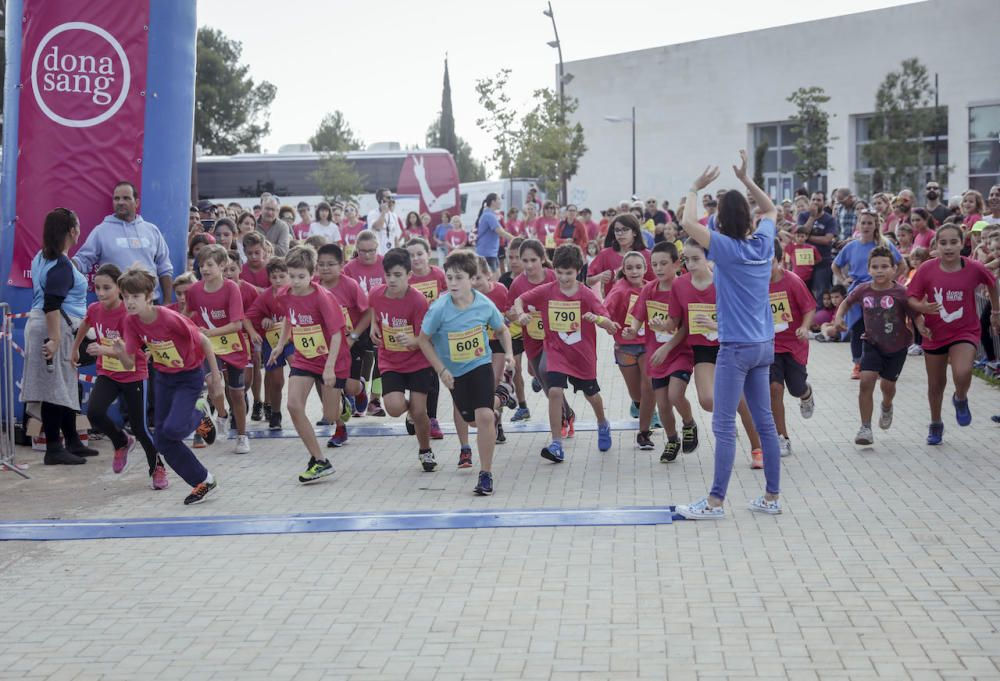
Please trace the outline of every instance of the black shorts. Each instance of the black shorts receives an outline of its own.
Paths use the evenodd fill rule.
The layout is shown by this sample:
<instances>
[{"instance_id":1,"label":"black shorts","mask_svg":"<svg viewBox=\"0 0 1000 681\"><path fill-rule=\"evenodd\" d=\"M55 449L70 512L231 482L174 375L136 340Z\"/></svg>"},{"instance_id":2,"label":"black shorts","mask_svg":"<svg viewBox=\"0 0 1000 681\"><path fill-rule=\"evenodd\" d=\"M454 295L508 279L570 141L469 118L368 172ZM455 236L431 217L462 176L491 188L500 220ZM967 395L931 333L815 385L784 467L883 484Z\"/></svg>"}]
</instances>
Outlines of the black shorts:
<instances>
[{"instance_id":1,"label":"black shorts","mask_svg":"<svg viewBox=\"0 0 1000 681\"><path fill-rule=\"evenodd\" d=\"M520 337L516 338L512 338L512 354L516 356L524 353L524 345L523 338Z\"/></svg>"},{"instance_id":2,"label":"black shorts","mask_svg":"<svg viewBox=\"0 0 1000 681\"><path fill-rule=\"evenodd\" d=\"M587 397L592 396L600 392L600 388L596 379L584 379L558 372L547 371L546 374L546 383L549 388L557 388L566 389L571 383L575 392L583 392Z\"/></svg>"},{"instance_id":3,"label":"black shorts","mask_svg":"<svg viewBox=\"0 0 1000 681\"><path fill-rule=\"evenodd\" d=\"M893 353L884 353L868 341L863 339L862 352L860 366L861 371L876 372L883 379L894 382L898 379L907 357L907 347Z\"/></svg>"},{"instance_id":4,"label":"black shorts","mask_svg":"<svg viewBox=\"0 0 1000 681\"><path fill-rule=\"evenodd\" d=\"M694 364L707 363L716 364L720 346L718 345L711 346L693 345L692 348L694 360Z\"/></svg>"},{"instance_id":5,"label":"black shorts","mask_svg":"<svg viewBox=\"0 0 1000 681\"><path fill-rule=\"evenodd\" d=\"M235 367L216 356L216 361L218 368L223 375L227 388L232 389L243 389L245 386L245 378L244 369L240 369ZM210 370L207 359L204 364L204 370L209 373Z\"/></svg>"},{"instance_id":6,"label":"black shorts","mask_svg":"<svg viewBox=\"0 0 1000 681\"><path fill-rule=\"evenodd\" d=\"M451 391L453 402L465 422L470 423L475 423L475 410L484 408L494 410L494 389L495 391L493 368L491 364L486 363L460 376L454 377L454 387Z\"/></svg>"},{"instance_id":7,"label":"black shorts","mask_svg":"<svg viewBox=\"0 0 1000 681\"><path fill-rule=\"evenodd\" d=\"M959 340L947 344L938 348L932 350L924 349L924 354L935 355L944 355L948 354L950 349L954 346L962 344L969 344L975 348L976 346L969 341L963 340Z\"/></svg>"},{"instance_id":8,"label":"black shorts","mask_svg":"<svg viewBox=\"0 0 1000 681\"><path fill-rule=\"evenodd\" d=\"M388 371L381 374L382 384L382 394L387 395L394 392L405 393L403 392L430 394L438 380L432 368L426 367L412 372L403 373L403 372Z\"/></svg>"},{"instance_id":9,"label":"black shorts","mask_svg":"<svg viewBox=\"0 0 1000 681\"><path fill-rule=\"evenodd\" d=\"M504 350L501 342L497 339L492 339L494 340L489 340L489 346L492 353L504 356Z\"/></svg>"},{"instance_id":10,"label":"black shorts","mask_svg":"<svg viewBox=\"0 0 1000 681\"><path fill-rule=\"evenodd\" d=\"M791 353L775 353L774 361L770 367L770 384L784 384L793 397L800 397L808 392L806 366L799 363L794 359Z\"/></svg>"},{"instance_id":11,"label":"black shorts","mask_svg":"<svg viewBox=\"0 0 1000 681\"><path fill-rule=\"evenodd\" d=\"M690 372L678 370L662 378L651 378L652 387L654 391L668 387L671 379L676 377L686 383L690 383L691 374Z\"/></svg>"}]
</instances>

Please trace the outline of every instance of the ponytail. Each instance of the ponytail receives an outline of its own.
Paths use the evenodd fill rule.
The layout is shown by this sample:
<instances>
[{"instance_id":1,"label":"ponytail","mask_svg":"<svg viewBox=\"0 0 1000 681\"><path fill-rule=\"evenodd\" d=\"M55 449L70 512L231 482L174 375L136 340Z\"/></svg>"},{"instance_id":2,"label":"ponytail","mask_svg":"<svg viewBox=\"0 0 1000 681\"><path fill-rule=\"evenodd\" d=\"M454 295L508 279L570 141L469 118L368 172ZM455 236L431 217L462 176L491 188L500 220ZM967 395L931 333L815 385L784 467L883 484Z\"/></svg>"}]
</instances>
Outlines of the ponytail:
<instances>
[{"instance_id":1,"label":"ponytail","mask_svg":"<svg viewBox=\"0 0 1000 681\"><path fill-rule=\"evenodd\" d=\"M490 192L483 201L474 224L474 225L478 230L479 221L488 205L498 198L498 196L496 193Z\"/></svg>"}]
</instances>

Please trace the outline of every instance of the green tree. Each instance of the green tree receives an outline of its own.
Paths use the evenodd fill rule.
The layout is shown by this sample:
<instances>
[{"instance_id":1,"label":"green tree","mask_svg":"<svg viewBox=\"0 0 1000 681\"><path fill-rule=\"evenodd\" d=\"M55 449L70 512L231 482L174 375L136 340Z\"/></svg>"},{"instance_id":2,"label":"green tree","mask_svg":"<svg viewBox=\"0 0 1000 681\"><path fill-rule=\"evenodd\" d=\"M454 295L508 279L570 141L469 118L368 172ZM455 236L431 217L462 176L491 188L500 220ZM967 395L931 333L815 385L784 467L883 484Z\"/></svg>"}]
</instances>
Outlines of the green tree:
<instances>
[{"instance_id":1,"label":"green tree","mask_svg":"<svg viewBox=\"0 0 1000 681\"><path fill-rule=\"evenodd\" d=\"M366 178L360 175L343 153L337 152L331 152L326 156L320 168L311 175L311 179L319 185L321 193L330 201L339 201L356 200L357 196L363 193Z\"/></svg>"},{"instance_id":2,"label":"green tree","mask_svg":"<svg viewBox=\"0 0 1000 681\"><path fill-rule=\"evenodd\" d=\"M460 182L466 182L481 181L487 179L486 167L483 163L473 157L471 145L461 137L456 135L456 142L457 152L452 152L456 163ZM444 148L439 136L441 128L440 117L429 126L424 140L427 148Z\"/></svg>"},{"instance_id":3,"label":"green tree","mask_svg":"<svg viewBox=\"0 0 1000 681\"><path fill-rule=\"evenodd\" d=\"M755 148L754 153L754 166L753 179L755 184L759 187L764 187L765 182L763 172L766 155L769 145L766 140L762 140Z\"/></svg>"},{"instance_id":4,"label":"green tree","mask_svg":"<svg viewBox=\"0 0 1000 681\"><path fill-rule=\"evenodd\" d=\"M477 79L475 87L481 105L486 112L485 116L476 120L476 125L493 138L494 146L490 159L498 168L502 177L510 177L513 161L519 149L519 130L517 126L517 115L512 106L507 87L511 71L510 69L503 69L491 78Z\"/></svg>"},{"instance_id":5,"label":"green tree","mask_svg":"<svg viewBox=\"0 0 1000 681\"><path fill-rule=\"evenodd\" d=\"M458 161L459 155L459 147L456 132L451 97L451 91L447 57L446 56L444 70L441 111L438 121L438 146L448 150Z\"/></svg>"},{"instance_id":6,"label":"green tree","mask_svg":"<svg viewBox=\"0 0 1000 681\"><path fill-rule=\"evenodd\" d=\"M946 115L933 109L933 91L927 70L915 57L902 61L900 70L887 73L876 94L875 113L869 128L870 143L863 147L866 159L873 170L872 191L890 190L895 191L908 187L913 187L923 180L922 176L926 167L933 164L933 155L923 140L934 133L935 127L946 128Z\"/></svg>"},{"instance_id":7,"label":"green tree","mask_svg":"<svg viewBox=\"0 0 1000 681\"><path fill-rule=\"evenodd\" d=\"M314 151L339 152L358 150L363 148L363 143L355 134L340 110L325 115L313 136L308 139Z\"/></svg>"},{"instance_id":8,"label":"green tree","mask_svg":"<svg viewBox=\"0 0 1000 681\"><path fill-rule=\"evenodd\" d=\"M269 108L276 95L276 86L266 81L256 82L248 75L249 66L240 63L242 46L240 42L227 38L222 31L203 26L197 33L197 46L195 130L194 140L208 153L220 155L259 151L262 138L270 131Z\"/></svg>"},{"instance_id":9,"label":"green tree","mask_svg":"<svg viewBox=\"0 0 1000 681\"><path fill-rule=\"evenodd\" d=\"M575 176L579 167L579 159L586 150L583 127L580 123L570 124L567 119L576 111L578 104L576 98L566 98L564 103L566 119L562 114L558 94L551 89L545 88L533 92L534 106L521 120L519 144L513 166L514 176L537 177L541 189L547 193L555 194L561 190L562 179L568 180Z\"/></svg>"},{"instance_id":10,"label":"green tree","mask_svg":"<svg viewBox=\"0 0 1000 681\"><path fill-rule=\"evenodd\" d=\"M810 189L818 189L820 172L833 169L828 165L828 152L829 144L832 139L829 134L829 115L821 106L830 100L822 87L813 86L808 88L800 87L785 100L797 106L797 112L791 117L792 125L791 130L796 136L794 144L797 160L794 170L795 174L806 181Z\"/></svg>"}]
</instances>

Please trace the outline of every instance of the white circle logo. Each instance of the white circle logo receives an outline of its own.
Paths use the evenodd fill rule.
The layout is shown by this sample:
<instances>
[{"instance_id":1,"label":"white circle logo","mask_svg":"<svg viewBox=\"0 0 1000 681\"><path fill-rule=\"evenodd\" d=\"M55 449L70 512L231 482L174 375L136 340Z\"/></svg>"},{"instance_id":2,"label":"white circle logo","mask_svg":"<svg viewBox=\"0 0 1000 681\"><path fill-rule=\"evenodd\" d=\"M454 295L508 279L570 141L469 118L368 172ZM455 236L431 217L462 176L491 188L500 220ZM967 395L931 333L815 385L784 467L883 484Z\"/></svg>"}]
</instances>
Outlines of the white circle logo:
<instances>
[{"instance_id":1,"label":"white circle logo","mask_svg":"<svg viewBox=\"0 0 1000 681\"><path fill-rule=\"evenodd\" d=\"M35 99L44 114L55 122L68 127L81 128L97 125L111 118L123 105L129 91L131 76L129 61L120 43L107 31L93 24L84 22L67 22L54 27L42 38L33 57L31 71L32 86ZM110 56L97 56L93 54L71 54L54 44L46 53L47 48L54 38L68 31L86 31L96 35L108 43L117 55L120 65L120 73L116 71L114 62ZM87 96L82 101L76 96L67 108L77 111L97 108L101 113L84 119L70 118L55 112L45 100L44 92ZM110 87L120 84L121 89L116 99L112 100ZM39 63L43 68L41 88L39 82Z\"/></svg>"}]
</instances>

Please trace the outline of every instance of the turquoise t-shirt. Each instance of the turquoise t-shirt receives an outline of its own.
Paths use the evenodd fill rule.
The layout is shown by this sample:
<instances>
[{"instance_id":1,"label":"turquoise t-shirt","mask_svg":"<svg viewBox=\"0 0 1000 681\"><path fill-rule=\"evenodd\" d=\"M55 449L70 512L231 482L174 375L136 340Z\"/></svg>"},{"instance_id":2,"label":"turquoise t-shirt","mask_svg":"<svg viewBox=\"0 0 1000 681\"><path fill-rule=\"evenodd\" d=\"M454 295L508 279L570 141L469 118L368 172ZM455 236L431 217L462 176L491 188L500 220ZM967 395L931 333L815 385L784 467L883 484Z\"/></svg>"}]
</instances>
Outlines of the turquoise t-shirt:
<instances>
[{"instance_id":1,"label":"turquoise t-shirt","mask_svg":"<svg viewBox=\"0 0 1000 681\"><path fill-rule=\"evenodd\" d=\"M492 361L487 334L487 328L498 329L504 322L500 312L491 300L478 291L473 291L474 300L466 309L460 309L454 304L450 293L444 293L430 307L424 317L421 331L431 337L436 352L445 366L453 376L458 377Z\"/></svg>"}]
</instances>

